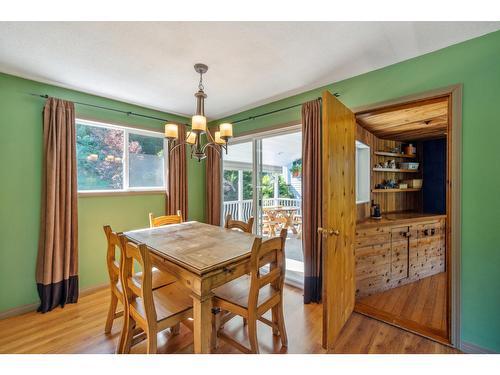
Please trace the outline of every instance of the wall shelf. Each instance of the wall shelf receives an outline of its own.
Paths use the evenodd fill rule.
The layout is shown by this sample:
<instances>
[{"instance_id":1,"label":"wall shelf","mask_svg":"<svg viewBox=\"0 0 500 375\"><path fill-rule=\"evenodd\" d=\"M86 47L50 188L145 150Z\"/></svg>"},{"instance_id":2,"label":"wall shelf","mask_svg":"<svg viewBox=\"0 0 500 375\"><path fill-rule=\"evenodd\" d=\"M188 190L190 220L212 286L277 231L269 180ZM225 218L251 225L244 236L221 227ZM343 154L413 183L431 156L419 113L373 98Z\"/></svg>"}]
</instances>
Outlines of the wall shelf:
<instances>
[{"instance_id":1,"label":"wall shelf","mask_svg":"<svg viewBox=\"0 0 500 375\"><path fill-rule=\"evenodd\" d=\"M411 188L401 189L397 188L399 189L372 189L372 193L388 193L407 192L414 192L421 191L421 189L419 188Z\"/></svg>"},{"instance_id":2,"label":"wall shelf","mask_svg":"<svg viewBox=\"0 0 500 375\"><path fill-rule=\"evenodd\" d=\"M385 168L373 168L373 171L380 172L391 172L410 173L417 173L420 171L417 169L403 169Z\"/></svg>"},{"instance_id":3,"label":"wall shelf","mask_svg":"<svg viewBox=\"0 0 500 375\"><path fill-rule=\"evenodd\" d=\"M379 151L374 151L375 155L392 157L409 158L416 158L416 155L411 155L396 153L387 152Z\"/></svg>"}]
</instances>

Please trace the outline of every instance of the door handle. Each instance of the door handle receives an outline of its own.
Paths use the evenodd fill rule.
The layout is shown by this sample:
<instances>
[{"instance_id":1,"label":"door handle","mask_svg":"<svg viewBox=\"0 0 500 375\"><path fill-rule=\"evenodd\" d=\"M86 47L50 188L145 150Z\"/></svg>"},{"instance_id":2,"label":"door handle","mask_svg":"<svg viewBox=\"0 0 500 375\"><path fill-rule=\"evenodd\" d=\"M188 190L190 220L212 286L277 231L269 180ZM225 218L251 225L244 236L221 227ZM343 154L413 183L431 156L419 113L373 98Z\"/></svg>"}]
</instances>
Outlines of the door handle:
<instances>
[{"instance_id":1,"label":"door handle","mask_svg":"<svg viewBox=\"0 0 500 375\"><path fill-rule=\"evenodd\" d=\"M318 234L320 234L325 238L329 235L331 236L336 235L334 236L339 236L340 234L339 230L333 229L327 229L320 227L318 227L317 230Z\"/></svg>"},{"instance_id":2,"label":"door handle","mask_svg":"<svg viewBox=\"0 0 500 375\"><path fill-rule=\"evenodd\" d=\"M339 230L330 229L328 232L329 235L332 235L339 236L340 234Z\"/></svg>"}]
</instances>

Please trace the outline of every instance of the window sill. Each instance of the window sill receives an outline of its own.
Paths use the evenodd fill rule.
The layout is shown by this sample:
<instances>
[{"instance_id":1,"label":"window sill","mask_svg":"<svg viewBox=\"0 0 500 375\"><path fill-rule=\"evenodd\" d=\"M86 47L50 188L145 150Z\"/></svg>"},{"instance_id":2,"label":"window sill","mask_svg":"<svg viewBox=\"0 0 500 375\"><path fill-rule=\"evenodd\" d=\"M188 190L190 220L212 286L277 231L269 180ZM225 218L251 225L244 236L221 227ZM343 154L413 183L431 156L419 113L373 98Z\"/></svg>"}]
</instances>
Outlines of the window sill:
<instances>
[{"instance_id":1,"label":"window sill","mask_svg":"<svg viewBox=\"0 0 500 375\"><path fill-rule=\"evenodd\" d=\"M165 194L165 189L153 190L140 190L118 191L78 191L78 198L87 197L113 196L121 196L144 195L152 195Z\"/></svg>"}]
</instances>

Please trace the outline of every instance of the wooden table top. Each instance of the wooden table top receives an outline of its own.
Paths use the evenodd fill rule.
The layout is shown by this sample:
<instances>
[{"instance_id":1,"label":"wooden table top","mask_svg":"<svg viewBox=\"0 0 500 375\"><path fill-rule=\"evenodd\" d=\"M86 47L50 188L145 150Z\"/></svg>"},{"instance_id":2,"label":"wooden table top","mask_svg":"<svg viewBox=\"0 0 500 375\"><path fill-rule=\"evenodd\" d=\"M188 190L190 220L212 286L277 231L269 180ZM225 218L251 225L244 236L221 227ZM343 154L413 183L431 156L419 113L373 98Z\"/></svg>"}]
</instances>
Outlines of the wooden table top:
<instances>
[{"instance_id":1,"label":"wooden table top","mask_svg":"<svg viewBox=\"0 0 500 375\"><path fill-rule=\"evenodd\" d=\"M256 235L228 229L198 222L193 221L182 223L125 232L124 235L135 242L146 244L154 253L187 269L200 275L233 262L250 256L253 243Z\"/></svg>"}]
</instances>

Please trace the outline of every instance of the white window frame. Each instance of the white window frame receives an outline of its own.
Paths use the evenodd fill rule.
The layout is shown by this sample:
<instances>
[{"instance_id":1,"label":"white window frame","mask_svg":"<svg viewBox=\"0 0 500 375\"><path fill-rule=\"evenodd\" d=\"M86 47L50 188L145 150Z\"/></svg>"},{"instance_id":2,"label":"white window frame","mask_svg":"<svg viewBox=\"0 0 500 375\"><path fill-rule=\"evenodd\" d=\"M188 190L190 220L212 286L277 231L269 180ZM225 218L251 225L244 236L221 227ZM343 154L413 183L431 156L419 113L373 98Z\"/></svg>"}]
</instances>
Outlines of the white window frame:
<instances>
[{"instance_id":1,"label":"white window frame","mask_svg":"<svg viewBox=\"0 0 500 375\"><path fill-rule=\"evenodd\" d=\"M78 190L78 194L82 196L87 195L109 195L129 193L154 193L165 192L167 187L168 169L168 145L163 133L160 131L149 130L133 127L89 120L81 118L76 118L75 123L75 127L79 124L96 127L119 130L124 132L124 145L122 158L123 168L123 189L103 190ZM163 139L163 147L164 151L163 155L164 161L164 185L160 187L129 187L129 155L128 151L129 137L130 133L135 134Z\"/></svg>"}]
</instances>

